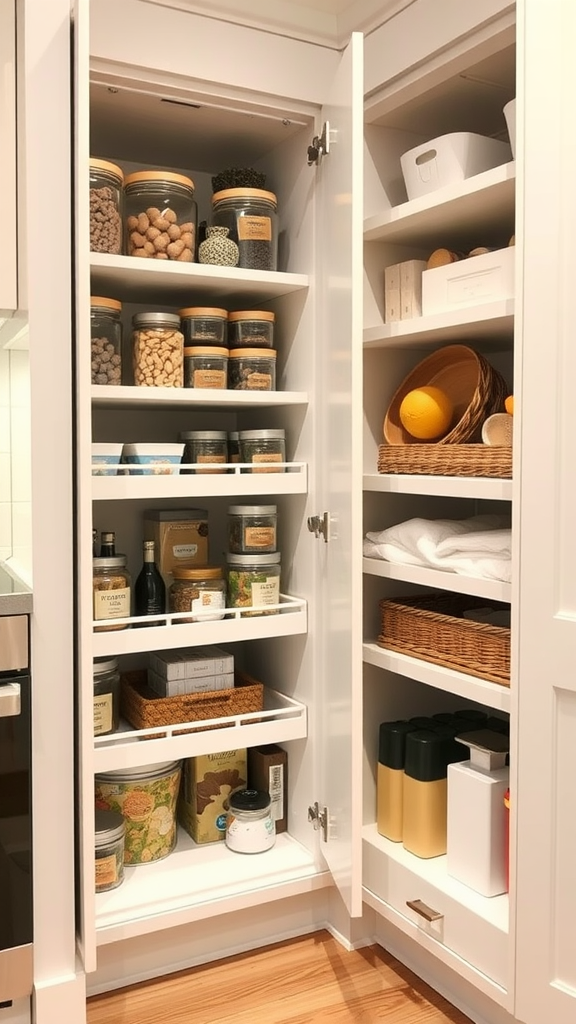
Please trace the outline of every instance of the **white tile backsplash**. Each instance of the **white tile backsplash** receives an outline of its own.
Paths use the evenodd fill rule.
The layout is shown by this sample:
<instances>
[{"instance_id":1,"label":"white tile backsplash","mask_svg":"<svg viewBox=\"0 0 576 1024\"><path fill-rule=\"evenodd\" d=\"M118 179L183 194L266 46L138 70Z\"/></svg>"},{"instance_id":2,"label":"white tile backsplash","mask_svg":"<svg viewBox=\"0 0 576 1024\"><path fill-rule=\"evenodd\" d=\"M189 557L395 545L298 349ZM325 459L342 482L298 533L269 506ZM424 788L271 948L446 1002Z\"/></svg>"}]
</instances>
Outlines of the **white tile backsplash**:
<instances>
[{"instance_id":1,"label":"white tile backsplash","mask_svg":"<svg viewBox=\"0 0 576 1024\"><path fill-rule=\"evenodd\" d=\"M0 350L0 406L9 406L10 400L10 354L8 350Z\"/></svg>"},{"instance_id":2,"label":"white tile backsplash","mask_svg":"<svg viewBox=\"0 0 576 1024\"><path fill-rule=\"evenodd\" d=\"M12 508L10 502L0 502L0 546L4 549L8 548L11 552L12 544Z\"/></svg>"},{"instance_id":3,"label":"white tile backsplash","mask_svg":"<svg viewBox=\"0 0 576 1024\"><path fill-rule=\"evenodd\" d=\"M10 411L9 405L0 405L0 453L9 453L11 449Z\"/></svg>"},{"instance_id":4,"label":"white tile backsplash","mask_svg":"<svg viewBox=\"0 0 576 1024\"><path fill-rule=\"evenodd\" d=\"M17 502L30 502L31 498L31 441L30 434L31 430L29 409L23 408L12 408L11 413L11 428L12 444L11 459L12 501Z\"/></svg>"},{"instance_id":5,"label":"white tile backsplash","mask_svg":"<svg viewBox=\"0 0 576 1024\"><path fill-rule=\"evenodd\" d=\"M22 351L12 350L10 353L10 404L12 408L30 408L30 377L29 352L24 350Z\"/></svg>"},{"instance_id":6,"label":"white tile backsplash","mask_svg":"<svg viewBox=\"0 0 576 1024\"><path fill-rule=\"evenodd\" d=\"M14 549L18 546L20 548L24 548L31 547L32 535L31 510L31 502L12 502L12 542Z\"/></svg>"},{"instance_id":7,"label":"white tile backsplash","mask_svg":"<svg viewBox=\"0 0 576 1024\"><path fill-rule=\"evenodd\" d=\"M10 502L12 498L11 477L11 458L10 453L0 453L0 503Z\"/></svg>"}]
</instances>

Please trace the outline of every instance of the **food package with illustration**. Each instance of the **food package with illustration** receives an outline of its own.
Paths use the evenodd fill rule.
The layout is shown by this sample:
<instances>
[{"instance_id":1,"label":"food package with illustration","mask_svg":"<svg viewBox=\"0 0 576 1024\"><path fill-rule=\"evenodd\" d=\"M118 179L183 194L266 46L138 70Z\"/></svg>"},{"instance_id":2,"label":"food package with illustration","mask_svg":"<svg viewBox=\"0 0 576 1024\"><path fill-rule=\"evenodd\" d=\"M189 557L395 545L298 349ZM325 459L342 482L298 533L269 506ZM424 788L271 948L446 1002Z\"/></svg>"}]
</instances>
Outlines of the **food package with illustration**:
<instances>
[{"instance_id":1,"label":"food package with illustration","mask_svg":"<svg viewBox=\"0 0 576 1024\"><path fill-rule=\"evenodd\" d=\"M173 569L207 565L208 561L208 512L204 509L192 508L188 509L177 509L145 510L144 515L143 531L145 540L155 541L156 564L168 589L173 582Z\"/></svg>"},{"instance_id":2,"label":"food package with illustration","mask_svg":"<svg viewBox=\"0 0 576 1024\"><path fill-rule=\"evenodd\" d=\"M247 750L245 748L203 755L187 759L183 763L182 780L178 805L178 819L180 824L197 843L209 843L225 839L227 808L228 799L231 793L247 787Z\"/></svg>"}]
</instances>

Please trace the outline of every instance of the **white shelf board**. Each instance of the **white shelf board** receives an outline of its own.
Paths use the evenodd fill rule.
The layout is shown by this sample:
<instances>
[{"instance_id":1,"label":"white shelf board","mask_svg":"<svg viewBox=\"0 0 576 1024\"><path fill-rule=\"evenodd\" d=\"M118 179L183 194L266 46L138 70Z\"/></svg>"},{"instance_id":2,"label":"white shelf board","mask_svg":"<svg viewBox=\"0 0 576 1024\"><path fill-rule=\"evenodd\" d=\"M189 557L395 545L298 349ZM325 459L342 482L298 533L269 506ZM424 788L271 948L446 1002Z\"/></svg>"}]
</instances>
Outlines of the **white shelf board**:
<instances>
[{"instance_id":1,"label":"white shelf board","mask_svg":"<svg viewBox=\"0 0 576 1024\"><path fill-rule=\"evenodd\" d=\"M266 271L247 270L173 261L150 260L91 252L90 257L92 294L115 295L124 302L153 302L192 305L202 302L209 296L225 296L227 301L271 299L291 292L308 289L309 275Z\"/></svg>"},{"instance_id":2,"label":"white shelf board","mask_svg":"<svg viewBox=\"0 0 576 1024\"><path fill-rule=\"evenodd\" d=\"M379 834L375 823L363 827L362 834L363 842L375 847L383 857L383 873L386 869L385 858L394 861L420 877L427 883L468 909L472 913L488 922L503 933L508 934L509 920L509 900L507 894L488 898L481 895L448 874L446 864L446 856L433 857L429 859L417 857L404 849L402 843L394 843Z\"/></svg>"},{"instance_id":3,"label":"white shelf board","mask_svg":"<svg viewBox=\"0 0 576 1024\"><path fill-rule=\"evenodd\" d=\"M238 463L234 468L234 472L206 472L205 466L203 472L192 474L140 475L126 474L110 475L92 475L92 500L160 499L233 496L253 496L307 493L307 463L292 463L286 465L286 472L240 472Z\"/></svg>"},{"instance_id":4,"label":"white shelf board","mask_svg":"<svg viewBox=\"0 0 576 1024\"><path fill-rule=\"evenodd\" d=\"M309 400L308 392L280 391L268 392L206 389L123 386L92 385L91 392L92 406L97 408L142 409L163 408L200 407L219 408L264 407L298 405L307 405Z\"/></svg>"},{"instance_id":5,"label":"white shelf board","mask_svg":"<svg viewBox=\"0 0 576 1024\"><path fill-rule=\"evenodd\" d=\"M479 703L493 709L511 713L511 697L509 688L498 684L428 662L418 658L383 649L374 642L363 642L363 661L379 668L417 681L433 687Z\"/></svg>"},{"instance_id":6,"label":"white shelf board","mask_svg":"<svg viewBox=\"0 0 576 1024\"><path fill-rule=\"evenodd\" d=\"M511 479L503 479L483 477L455 477L413 474L365 474L363 478L363 490L369 492L416 494L449 497L512 501L513 484Z\"/></svg>"},{"instance_id":7,"label":"white shelf board","mask_svg":"<svg viewBox=\"0 0 576 1024\"><path fill-rule=\"evenodd\" d=\"M490 600L505 602L511 602L511 585L500 581L480 579L424 567L394 564L380 559L364 557L363 562L363 572L368 574L413 584L481 597Z\"/></svg>"},{"instance_id":8,"label":"white shelf board","mask_svg":"<svg viewBox=\"0 0 576 1024\"><path fill-rule=\"evenodd\" d=\"M223 749L233 749L305 738L307 734L307 706L265 686L263 710L259 711L180 725L139 730L132 729L128 723L122 722L119 731L109 736L95 737L93 765L94 772L123 770L146 764L173 760L219 752Z\"/></svg>"},{"instance_id":9,"label":"white shelf board","mask_svg":"<svg viewBox=\"0 0 576 1024\"><path fill-rule=\"evenodd\" d=\"M454 183L365 219L364 224L364 241L384 240L395 243L426 245L436 248L438 244L455 247L467 243L476 232L479 238L484 238L493 233L513 232L515 195L515 162L509 162L462 181Z\"/></svg>"},{"instance_id":10,"label":"white shelf board","mask_svg":"<svg viewBox=\"0 0 576 1024\"><path fill-rule=\"evenodd\" d=\"M307 632L307 605L305 600L280 594L280 604L275 614L266 614L247 617L242 614L245 609L225 609L223 619L213 621L179 622L186 614L158 616L168 624L157 626L145 626L138 628L112 629L93 633L92 645L93 657L113 656L196 646L221 645L239 641L302 634ZM133 618L115 620L116 626L125 623L129 626L146 620Z\"/></svg>"},{"instance_id":11,"label":"white shelf board","mask_svg":"<svg viewBox=\"0 0 576 1024\"><path fill-rule=\"evenodd\" d=\"M503 343L512 343L514 332L514 299L502 299L475 306L469 306L420 317L388 323L384 323L364 329L363 344L365 348L414 348L433 347L449 342L475 341L479 346L485 348L502 347Z\"/></svg>"},{"instance_id":12,"label":"white shelf board","mask_svg":"<svg viewBox=\"0 0 576 1024\"><path fill-rule=\"evenodd\" d=\"M180 828L176 849L169 857L158 862L125 869L125 880L119 888L95 896L97 943L101 945L204 919L220 913L237 910L324 887L332 883L330 872L319 870L312 855L287 833L278 834L274 848L259 855L245 856L229 851L224 842L198 845Z\"/></svg>"}]
</instances>

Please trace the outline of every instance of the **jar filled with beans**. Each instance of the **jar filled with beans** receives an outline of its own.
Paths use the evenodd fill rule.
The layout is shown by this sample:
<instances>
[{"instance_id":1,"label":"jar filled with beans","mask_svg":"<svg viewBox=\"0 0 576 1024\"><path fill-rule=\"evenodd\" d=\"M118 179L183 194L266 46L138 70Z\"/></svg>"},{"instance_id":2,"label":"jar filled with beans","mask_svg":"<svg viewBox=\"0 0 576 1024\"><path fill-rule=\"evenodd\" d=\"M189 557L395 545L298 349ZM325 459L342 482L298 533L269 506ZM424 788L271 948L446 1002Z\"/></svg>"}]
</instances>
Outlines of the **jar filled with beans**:
<instances>
[{"instance_id":1,"label":"jar filled with beans","mask_svg":"<svg viewBox=\"0 0 576 1024\"><path fill-rule=\"evenodd\" d=\"M276 351L272 349L254 348L241 348L239 349L231 349L229 353L228 374L229 388L233 390L275 391L276 387Z\"/></svg>"},{"instance_id":2,"label":"jar filled with beans","mask_svg":"<svg viewBox=\"0 0 576 1024\"><path fill-rule=\"evenodd\" d=\"M190 618L178 619L176 623L219 620L223 618L226 604L226 585L221 566L206 566L193 568L174 568L173 573L174 580L169 590L169 608L172 613L195 612Z\"/></svg>"},{"instance_id":3,"label":"jar filled with beans","mask_svg":"<svg viewBox=\"0 0 576 1024\"><path fill-rule=\"evenodd\" d=\"M186 262L195 261L196 241L197 205L194 199L194 182L189 178L180 174L162 171L140 171L126 176L125 185L126 253L131 256Z\"/></svg>"},{"instance_id":4,"label":"jar filled with beans","mask_svg":"<svg viewBox=\"0 0 576 1024\"><path fill-rule=\"evenodd\" d=\"M204 389L226 389L228 376L228 349L212 346L195 346L184 348L184 382L186 387Z\"/></svg>"},{"instance_id":5,"label":"jar filled with beans","mask_svg":"<svg viewBox=\"0 0 576 1024\"><path fill-rule=\"evenodd\" d=\"M238 267L266 271L275 271L277 267L278 236L277 199L275 194L266 190L249 188L231 188L215 192L212 197L213 209L213 225L229 228L229 237L238 245L239 253Z\"/></svg>"},{"instance_id":6,"label":"jar filled with beans","mask_svg":"<svg viewBox=\"0 0 576 1024\"><path fill-rule=\"evenodd\" d=\"M89 172L90 234L90 251L101 252L118 255L122 252L122 189L124 177L122 170L116 165L107 161L91 158Z\"/></svg>"},{"instance_id":7,"label":"jar filled with beans","mask_svg":"<svg viewBox=\"0 0 576 1024\"><path fill-rule=\"evenodd\" d=\"M117 385L121 383L121 364L122 326L120 320L122 305L120 301L103 297L91 297L90 303L91 321L91 384L106 385Z\"/></svg>"},{"instance_id":8,"label":"jar filled with beans","mask_svg":"<svg viewBox=\"0 0 576 1024\"><path fill-rule=\"evenodd\" d=\"M183 387L183 335L180 330L180 319L178 315L158 312L147 312L134 315L132 319L133 329L132 339L133 345L133 360L134 384L140 386Z\"/></svg>"}]
</instances>

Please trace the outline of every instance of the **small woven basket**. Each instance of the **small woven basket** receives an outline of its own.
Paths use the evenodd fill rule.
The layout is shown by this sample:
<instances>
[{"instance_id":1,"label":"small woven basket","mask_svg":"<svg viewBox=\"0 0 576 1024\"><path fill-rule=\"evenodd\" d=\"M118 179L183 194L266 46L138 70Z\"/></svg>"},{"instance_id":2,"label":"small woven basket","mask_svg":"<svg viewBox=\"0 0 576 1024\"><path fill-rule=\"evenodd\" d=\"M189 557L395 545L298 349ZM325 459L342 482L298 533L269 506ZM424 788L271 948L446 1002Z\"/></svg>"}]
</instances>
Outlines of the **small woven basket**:
<instances>
[{"instance_id":1,"label":"small woven basket","mask_svg":"<svg viewBox=\"0 0 576 1024\"><path fill-rule=\"evenodd\" d=\"M233 716L262 710L264 689L263 684L240 672L236 672L234 688L168 697L160 697L147 686L146 670L126 673L121 676L121 695L120 706L121 714L135 729L143 729L184 724L215 718ZM220 728L216 725L203 727L209 729ZM187 731L198 731L181 729L183 733Z\"/></svg>"},{"instance_id":2,"label":"small woven basket","mask_svg":"<svg viewBox=\"0 0 576 1024\"><path fill-rule=\"evenodd\" d=\"M512 449L508 447L493 447L482 444L443 445L415 444L413 445L380 445L378 449L378 472L384 474L403 474L474 477L512 478Z\"/></svg>"}]
</instances>

